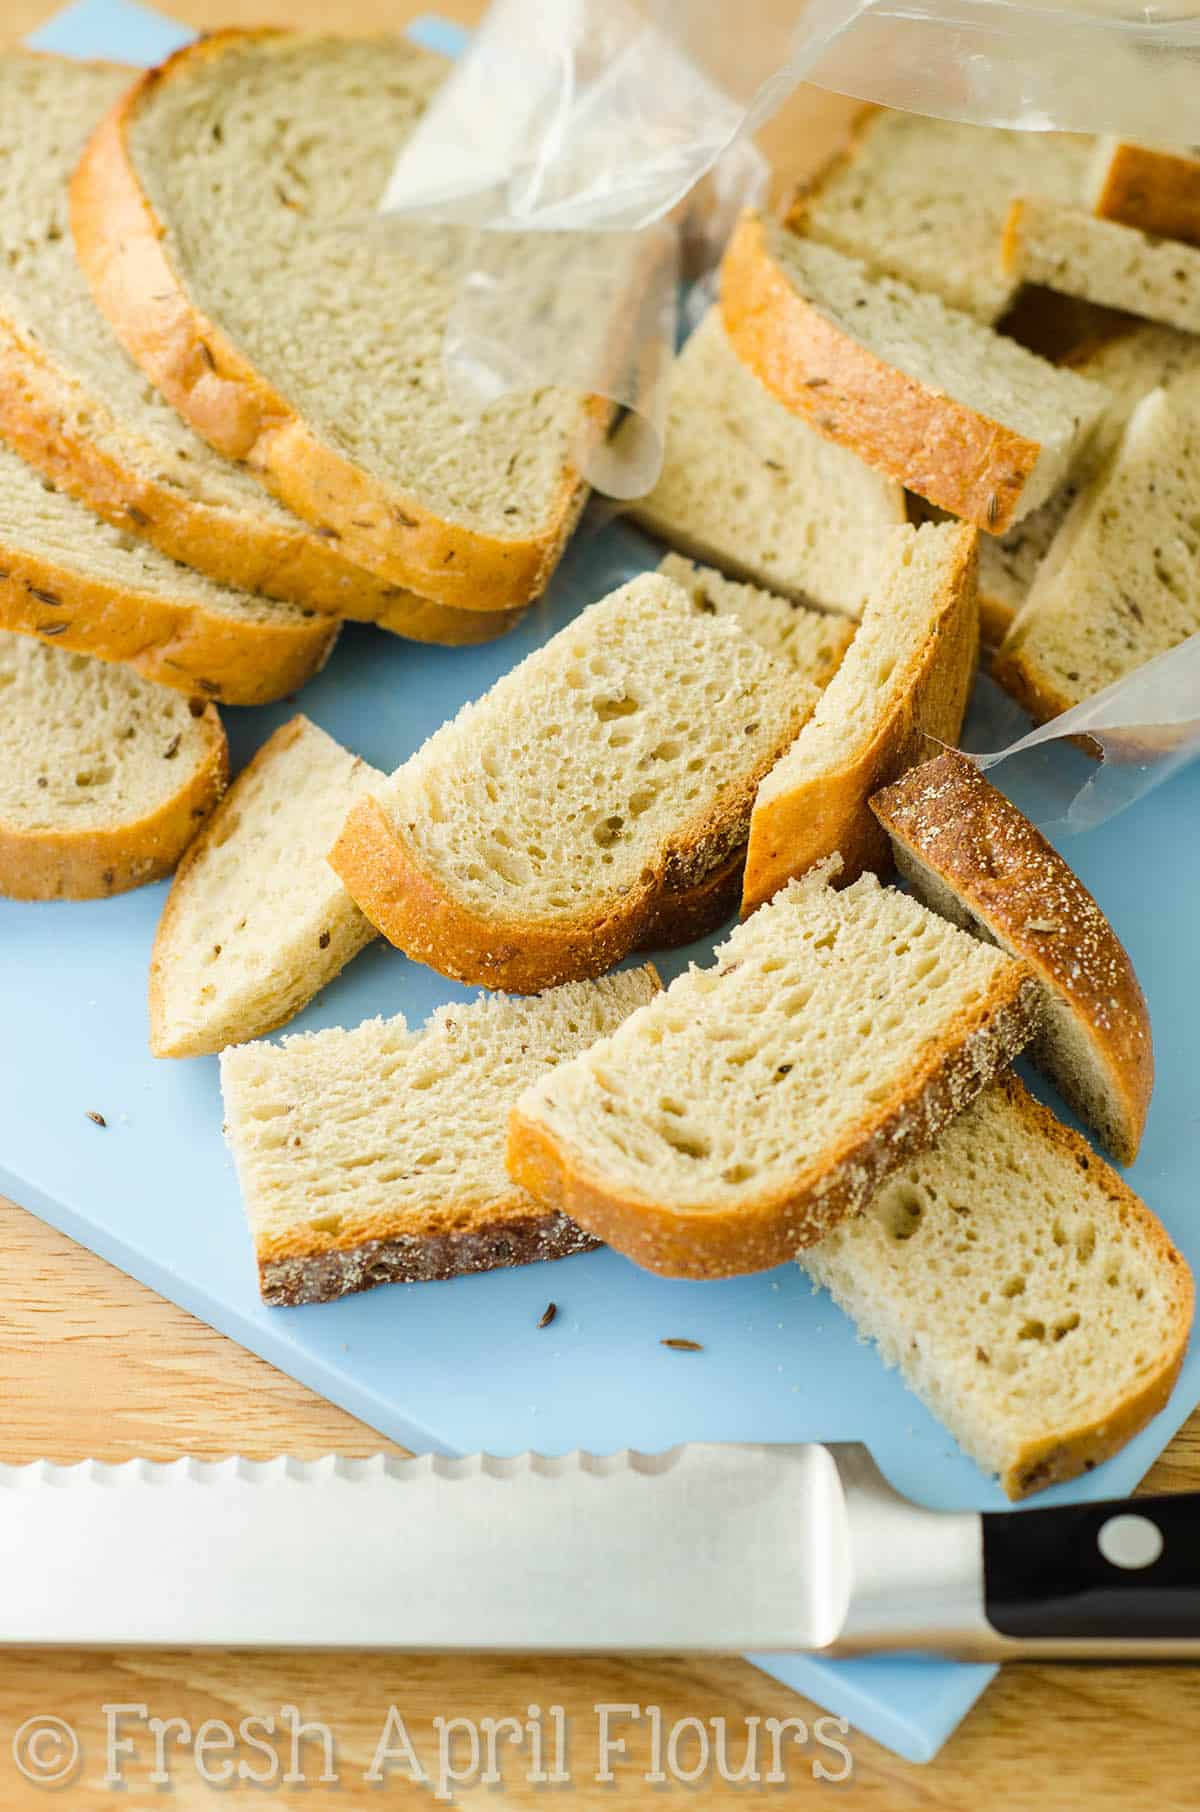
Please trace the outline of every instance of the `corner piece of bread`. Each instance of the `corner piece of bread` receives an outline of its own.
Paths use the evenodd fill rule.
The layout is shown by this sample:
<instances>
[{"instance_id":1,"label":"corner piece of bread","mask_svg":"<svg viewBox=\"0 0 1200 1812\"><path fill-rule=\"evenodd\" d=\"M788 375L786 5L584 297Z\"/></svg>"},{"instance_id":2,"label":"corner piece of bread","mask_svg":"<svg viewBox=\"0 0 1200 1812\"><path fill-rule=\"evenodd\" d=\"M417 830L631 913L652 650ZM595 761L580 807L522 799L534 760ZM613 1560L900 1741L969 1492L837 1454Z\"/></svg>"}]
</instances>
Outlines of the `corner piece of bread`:
<instances>
[{"instance_id":1,"label":"corner piece of bread","mask_svg":"<svg viewBox=\"0 0 1200 1812\"><path fill-rule=\"evenodd\" d=\"M227 775L226 737L216 707L157 686L129 672L19 636L0 634L0 696L3 700L4 757L0 762L0 895L27 900L102 898L151 882L170 872L220 799Z\"/></svg>"},{"instance_id":2,"label":"corner piece of bread","mask_svg":"<svg viewBox=\"0 0 1200 1812\"><path fill-rule=\"evenodd\" d=\"M270 1032L292 1018L375 936L374 929L352 902L326 862L327 849L344 816L347 801L382 783L385 777L300 715L278 728L240 773L177 871L160 920L150 964L149 1005L151 1050L159 1058L209 1054Z\"/></svg>"},{"instance_id":3,"label":"corner piece of bread","mask_svg":"<svg viewBox=\"0 0 1200 1812\"><path fill-rule=\"evenodd\" d=\"M1003 264L1013 275L1077 297L1191 333L1200 332L1200 248L1174 240L1160 240L1134 227L1095 217L1085 209L1034 196L1014 200L1006 224L1002 248Z\"/></svg>"},{"instance_id":4,"label":"corner piece of bread","mask_svg":"<svg viewBox=\"0 0 1200 1812\"><path fill-rule=\"evenodd\" d=\"M1129 1165L1137 1155L1153 1086L1154 1061L1148 1009L1131 960L1095 900L1063 858L1019 810L983 776L969 758L953 750L913 770L872 799L871 808L892 843L898 869L927 905L965 928L990 939L1029 965L1041 982L1045 993L1042 1027L1029 1053L1119 1162Z\"/></svg>"},{"instance_id":5,"label":"corner piece of bread","mask_svg":"<svg viewBox=\"0 0 1200 1812\"><path fill-rule=\"evenodd\" d=\"M1088 203L1097 216L1164 238L1200 245L1200 159L1182 152L1158 149L1110 137L1097 141L1087 182Z\"/></svg>"},{"instance_id":6,"label":"corner piece of bread","mask_svg":"<svg viewBox=\"0 0 1200 1812\"><path fill-rule=\"evenodd\" d=\"M997 1081L922 1154L903 1163L859 1215L800 1256L804 1268L834 1299L966 1451L1014 1500L1090 1470L1117 1452L1165 1406L1180 1370L1193 1318L1194 1288L1188 1266L1152 1212L1087 1145L1009 1075Z\"/></svg>"},{"instance_id":7,"label":"corner piece of bread","mask_svg":"<svg viewBox=\"0 0 1200 1812\"><path fill-rule=\"evenodd\" d=\"M886 276L873 276L865 263L751 213L739 222L723 260L721 302L724 324L736 353L780 400L816 429L938 506L997 535L1042 503L1068 474L1107 400L1104 391L1076 373L1053 365L928 293Z\"/></svg>"},{"instance_id":8,"label":"corner piece of bread","mask_svg":"<svg viewBox=\"0 0 1200 1812\"><path fill-rule=\"evenodd\" d=\"M1038 986L1028 968L948 924L913 899L865 875L844 890L829 885L833 864L791 885L732 932L709 969L691 968L616 1031L521 1094L509 1118L508 1165L514 1180L651 1272L702 1279L754 1272L784 1261L863 1206L886 1174L930 1141L1028 1042L1039 1020Z\"/></svg>"},{"instance_id":9,"label":"corner piece of bread","mask_svg":"<svg viewBox=\"0 0 1200 1812\"><path fill-rule=\"evenodd\" d=\"M845 882L868 868L887 873L891 856L867 805L871 793L929 753L931 745L958 741L974 677L978 651L976 584L978 534L966 524L944 523L891 531L876 588L844 661L794 744L759 785L752 816L743 895L743 913L753 910L788 881L838 852Z\"/></svg>"},{"instance_id":10,"label":"corner piece of bread","mask_svg":"<svg viewBox=\"0 0 1200 1812\"><path fill-rule=\"evenodd\" d=\"M493 997L439 1008L422 1031L410 1033L401 1017L228 1049L220 1059L228 1138L234 1154L256 1252L263 1298L277 1306L321 1302L383 1283L440 1279L582 1252L596 1242L557 1212L546 1210L510 1181L503 1163L508 1108L521 1089L613 1028L656 993L659 979L649 965L588 983L572 983L532 999Z\"/></svg>"},{"instance_id":11,"label":"corner piece of bread","mask_svg":"<svg viewBox=\"0 0 1200 1812\"><path fill-rule=\"evenodd\" d=\"M436 732L375 796L360 801L350 813L329 858L351 896L386 937L411 957L459 980L526 992L602 973L663 925L662 908L713 877L745 845L755 788L810 715L818 693L728 615L698 609L682 587L648 573L591 606Z\"/></svg>"}]
</instances>

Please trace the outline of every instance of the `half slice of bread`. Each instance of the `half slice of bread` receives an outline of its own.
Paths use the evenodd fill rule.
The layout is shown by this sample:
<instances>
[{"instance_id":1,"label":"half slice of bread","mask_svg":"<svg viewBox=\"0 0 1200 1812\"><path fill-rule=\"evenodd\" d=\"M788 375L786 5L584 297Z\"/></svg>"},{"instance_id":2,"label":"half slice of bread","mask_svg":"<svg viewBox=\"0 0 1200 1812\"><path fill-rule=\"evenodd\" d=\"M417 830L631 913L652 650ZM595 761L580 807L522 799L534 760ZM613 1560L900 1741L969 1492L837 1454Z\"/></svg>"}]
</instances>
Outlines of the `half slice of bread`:
<instances>
[{"instance_id":1,"label":"half slice of bread","mask_svg":"<svg viewBox=\"0 0 1200 1812\"><path fill-rule=\"evenodd\" d=\"M236 1160L266 1302L282 1305L319 1302L382 1283L436 1279L565 1256L596 1244L558 1212L548 1212L509 1179L503 1161L508 1108L522 1088L612 1029L655 994L658 978L649 966L522 1000L490 997L440 1008L421 1032L410 1032L400 1018L228 1049L220 1062L228 1138Z\"/></svg>"},{"instance_id":2,"label":"half slice of bread","mask_svg":"<svg viewBox=\"0 0 1200 1812\"><path fill-rule=\"evenodd\" d=\"M301 715L278 728L239 775L176 873L159 925L151 960L149 994L151 1050L159 1057L183 1057L215 1052L275 1030L299 1012L376 934L329 869L326 853L344 818L347 803L385 778Z\"/></svg>"},{"instance_id":3,"label":"half slice of bread","mask_svg":"<svg viewBox=\"0 0 1200 1812\"><path fill-rule=\"evenodd\" d=\"M931 752L932 745L957 742L973 683L978 650L976 583L977 532L966 524L931 524L892 530L877 587L846 658L798 738L759 785L752 813L742 907L747 913L777 892L784 884L837 852L842 860L842 880L852 880L867 867L886 874L891 865L887 842L870 814L869 795Z\"/></svg>"},{"instance_id":4,"label":"half slice of bread","mask_svg":"<svg viewBox=\"0 0 1200 1812\"><path fill-rule=\"evenodd\" d=\"M1093 1468L1117 1451L1166 1405L1184 1356L1193 1314L1193 1282L1185 1262L1154 1215L1078 1135L1063 1126L1010 1075L1001 1079L946 1128L931 1148L903 1164L861 1213L802 1254L802 1265L833 1297L973 1459L1015 1499Z\"/></svg>"},{"instance_id":5,"label":"half slice of bread","mask_svg":"<svg viewBox=\"0 0 1200 1812\"><path fill-rule=\"evenodd\" d=\"M0 766L0 895L27 900L99 898L145 884L171 871L222 794L227 772L226 738L216 708L201 701L190 702L131 673L18 636L0 634L0 733L5 751Z\"/></svg>"},{"instance_id":6,"label":"half slice of bread","mask_svg":"<svg viewBox=\"0 0 1200 1812\"><path fill-rule=\"evenodd\" d=\"M888 528L906 521L903 488L820 435L783 405L736 356L715 307L687 341L673 369L662 473L652 491L629 506L632 517L663 540L724 570L795 599L858 618L876 573L880 544Z\"/></svg>"},{"instance_id":7,"label":"half slice of bread","mask_svg":"<svg viewBox=\"0 0 1200 1812\"><path fill-rule=\"evenodd\" d=\"M1097 218L1082 207L1072 207L1037 196L1014 201L1005 229L1002 253L1004 268L1013 275L1107 307L1118 309L1192 333L1200 332L1200 249L1172 240L1158 240L1136 228Z\"/></svg>"},{"instance_id":8,"label":"half slice of bread","mask_svg":"<svg viewBox=\"0 0 1200 1812\"><path fill-rule=\"evenodd\" d=\"M325 665L341 625L307 609L223 587L116 528L55 487L9 448L0 444L0 628L55 640L57 647L132 666L146 678L181 691L234 704L264 704L300 687Z\"/></svg>"},{"instance_id":9,"label":"half slice of bread","mask_svg":"<svg viewBox=\"0 0 1200 1812\"><path fill-rule=\"evenodd\" d=\"M1035 188L1066 202L1078 198L1091 153L1090 141L1082 137L986 128L869 106L858 116L848 148L836 155L796 197L788 219L795 229L867 264L872 270L938 295L945 303L986 323L995 322L1011 304L1017 284L998 267L996 249L1012 199Z\"/></svg>"},{"instance_id":10,"label":"half slice of bread","mask_svg":"<svg viewBox=\"0 0 1200 1812\"><path fill-rule=\"evenodd\" d=\"M816 429L938 506L997 534L1044 501L1068 474L1107 399L1101 389L1076 373L1055 367L925 291L917 291L891 277L873 278L865 264L756 215L746 215L732 237L722 268L722 312L735 352L781 401Z\"/></svg>"},{"instance_id":11,"label":"half slice of bread","mask_svg":"<svg viewBox=\"0 0 1200 1812\"><path fill-rule=\"evenodd\" d=\"M872 810L891 842L899 871L925 903L954 922L997 943L1031 967L1044 987L1042 1026L1030 1054L1120 1163L1132 1163L1137 1155L1153 1085L1154 1065L1148 1009L1130 958L1097 903L1060 854L1004 795L991 785L967 757L953 750L911 771L871 800Z\"/></svg>"},{"instance_id":12,"label":"half slice of bread","mask_svg":"<svg viewBox=\"0 0 1200 1812\"><path fill-rule=\"evenodd\" d=\"M0 54L0 435L58 486L90 506L130 537L141 538L220 582L345 616L363 618L420 639L452 642L486 640L507 624L482 614L452 612L415 597L342 559L337 546L272 499L249 473L223 458L190 429L129 358L96 307L74 253L68 219L68 182L91 130L137 76L133 69L15 50Z\"/></svg>"},{"instance_id":13,"label":"half slice of bread","mask_svg":"<svg viewBox=\"0 0 1200 1812\"><path fill-rule=\"evenodd\" d=\"M698 611L682 588L659 576L645 574L589 608L434 734L379 793L356 804L329 858L350 894L389 940L414 958L461 980L526 992L601 973L649 935L664 898L707 881L745 843L755 788L812 712L818 692L760 646L731 616Z\"/></svg>"},{"instance_id":14,"label":"half slice of bread","mask_svg":"<svg viewBox=\"0 0 1200 1812\"><path fill-rule=\"evenodd\" d=\"M798 677L821 691L831 682L856 634L854 621L806 606L752 584L731 579L709 566L696 563L678 554L669 554L660 562L657 572L685 590L695 610L708 615L732 617L768 654L792 668Z\"/></svg>"},{"instance_id":15,"label":"half slice of bread","mask_svg":"<svg viewBox=\"0 0 1200 1812\"><path fill-rule=\"evenodd\" d=\"M525 604L544 587L583 501L580 452L607 423L608 407L560 390L508 394L475 419L457 409L444 380L441 349L466 242L452 230L372 220L399 148L443 78L444 63L397 38L228 30L207 36L144 77L96 130L73 182L72 221L77 249L97 300L130 353L192 426L228 457L244 462L283 502L335 541L342 556L445 606L506 611Z\"/></svg>"},{"instance_id":16,"label":"half slice of bread","mask_svg":"<svg viewBox=\"0 0 1200 1812\"><path fill-rule=\"evenodd\" d=\"M1025 1045L1036 1027L1038 986L1027 969L866 874L843 890L829 886L832 864L796 882L734 931L709 969L691 968L616 1031L524 1092L511 1115L507 1162L512 1176L536 1196L651 1270L673 1276L708 1277L752 1272L782 1262L864 1205L882 1178L935 1135Z\"/></svg>"},{"instance_id":17,"label":"half slice of bread","mask_svg":"<svg viewBox=\"0 0 1200 1812\"><path fill-rule=\"evenodd\" d=\"M1162 237L1200 245L1200 158L1177 151L1162 150L1106 136L1097 142L1088 172L1087 199L1095 215ZM1039 180L1021 185L1021 191L1045 191Z\"/></svg>"},{"instance_id":18,"label":"half slice of bread","mask_svg":"<svg viewBox=\"0 0 1200 1812\"><path fill-rule=\"evenodd\" d=\"M1090 697L1200 630L1200 386L1191 378L1153 392L1137 406L1117 450L1100 476L1077 498L1038 573L1027 600L992 663L993 676L1041 722Z\"/></svg>"}]
</instances>

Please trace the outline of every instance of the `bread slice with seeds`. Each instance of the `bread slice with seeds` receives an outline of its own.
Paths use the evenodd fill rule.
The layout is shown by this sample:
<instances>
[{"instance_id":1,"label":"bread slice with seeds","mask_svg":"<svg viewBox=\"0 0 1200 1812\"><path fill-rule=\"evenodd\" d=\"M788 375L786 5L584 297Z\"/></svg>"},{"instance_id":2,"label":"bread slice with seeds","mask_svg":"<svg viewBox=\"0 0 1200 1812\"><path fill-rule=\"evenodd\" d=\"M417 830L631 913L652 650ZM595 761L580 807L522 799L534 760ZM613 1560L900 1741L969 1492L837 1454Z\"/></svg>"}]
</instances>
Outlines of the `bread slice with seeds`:
<instances>
[{"instance_id":1,"label":"bread slice with seeds","mask_svg":"<svg viewBox=\"0 0 1200 1812\"><path fill-rule=\"evenodd\" d=\"M355 805L329 859L351 895L384 935L409 955L457 979L526 992L601 973L648 937L665 903L709 880L745 843L755 787L810 715L818 692L744 631L734 616L698 611L684 590L661 576L643 575L585 611L433 735L380 792Z\"/></svg>"},{"instance_id":2,"label":"bread slice with seeds","mask_svg":"<svg viewBox=\"0 0 1200 1812\"><path fill-rule=\"evenodd\" d=\"M1030 1054L1119 1162L1131 1164L1137 1155L1153 1085L1154 1067L1149 1011L1131 961L1099 906L1063 858L1011 802L992 786L968 757L954 750L910 771L871 799L872 811L891 842L898 869L926 904L967 929L989 938L1030 966L1044 989L1042 1026Z\"/></svg>"},{"instance_id":3,"label":"bread slice with seeds","mask_svg":"<svg viewBox=\"0 0 1200 1812\"><path fill-rule=\"evenodd\" d=\"M1193 1283L1187 1265L1152 1212L1090 1148L1008 1074L944 1129L930 1149L903 1163L860 1213L800 1256L803 1267L838 1303L973 1459L1015 1499L1090 1470L1119 1450L1165 1406L1179 1372L1193 1317Z\"/></svg>"},{"instance_id":4,"label":"bread slice with seeds","mask_svg":"<svg viewBox=\"0 0 1200 1812\"><path fill-rule=\"evenodd\" d=\"M219 585L120 531L44 479L17 454L0 444L0 628L54 640L57 647L128 665L146 678L181 691L234 704L263 704L299 688L321 669L335 644L340 624L312 611Z\"/></svg>"},{"instance_id":5,"label":"bread slice with seeds","mask_svg":"<svg viewBox=\"0 0 1200 1812\"><path fill-rule=\"evenodd\" d=\"M812 427L940 507L997 535L1043 502L1069 473L1106 401L1103 390L1075 372L1056 367L932 295L870 272L865 264L762 217L747 214L735 230L722 267L722 309L725 326L736 353L779 399Z\"/></svg>"},{"instance_id":6,"label":"bread slice with seeds","mask_svg":"<svg viewBox=\"0 0 1200 1812\"><path fill-rule=\"evenodd\" d=\"M1004 266L1013 276L1192 333L1200 332L1200 248L1169 240L1159 240L1133 227L1097 218L1082 207L1072 207L1037 196L1014 200L1005 229L1002 252Z\"/></svg>"},{"instance_id":7,"label":"bread slice with seeds","mask_svg":"<svg viewBox=\"0 0 1200 1812\"><path fill-rule=\"evenodd\" d=\"M385 778L301 715L276 730L239 775L178 869L160 921L151 958L149 996L151 1050L159 1057L183 1057L215 1052L275 1030L298 1012L376 935L329 868L326 855L351 800Z\"/></svg>"},{"instance_id":8,"label":"bread slice with seeds","mask_svg":"<svg viewBox=\"0 0 1200 1812\"><path fill-rule=\"evenodd\" d=\"M464 242L459 229L370 223L405 135L414 127L444 76L444 61L394 37L345 37L266 29L213 32L141 79L97 128L73 180L72 221L76 247L96 299L131 355L188 422L225 456L241 461L296 514L334 536L343 557L438 604L480 611L520 608L544 588L584 499L579 459L608 422L608 406L563 390L510 393L473 418L457 408L442 375L441 340L455 297Z\"/></svg>"},{"instance_id":9,"label":"bread slice with seeds","mask_svg":"<svg viewBox=\"0 0 1200 1812\"><path fill-rule=\"evenodd\" d=\"M795 742L759 784L751 819L743 898L744 913L770 898L786 882L834 854L840 854L843 880L851 880L868 867L885 874L890 868L889 848L869 809L869 795L941 744L957 742L973 684L978 648L976 530L955 522L892 530L876 590L843 663Z\"/></svg>"},{"instance_id":10,"label":"bread slice with seeds","mask_svg":"<svg viewBox=\"0 0 1200 1812\"><path fill-rule=\"evenodd\" d=\"M509 1179L503 1163L507 1109L523 1087L605 1034L653 996L659 981L649 966L525 999L492 997L440 1008L421 1031L411 1032L400 1017L229 1049L220 1060L227 1134L238 1169L265 1301L281 1305L320 1302L383 1283L436 1279L566 1256L597 1243L556 1211L548 1211Z\"/></svg>"},{"instance_id":11,"label":"bread slice with seeds","mask_svg":"<svg viewBox=\"0 0 1200 1812\"><path fill-rule=\"evenodd\" d=\"M1096 215L1158 236L1200 245L1200 158L1178 151L1164 150L1109 137L1098 140L1088 172L1087 200ZM1023 184L1024 193L1035 187L1041 192L1041 183Z\"/></svg>"},{"instance_id":12,"label":"bread slice with seeds","mask_svg":"<svg viewBox=\"0 0 1200 1812\"><path fill-rule=\"evenodd\" d=\"M150 683L135 674L19 636L0 634L0 717L6 749L0 765L0 894L24 900L93 899L125 891L169 874L221 797L227 773L226 736L215 708Z\"/></svg>"},{"instance_id":13,"label":"bread slice with seeds","mask_svg":"<svg viewBox=\"0 0 1200 1812\"><path fill-rule=\"evenodd\" d=\"M610 1036L524 1091L512 1112L508 1146L509 1173L530 1192L650 1270L673 1276L708 1277L752 1272L784 1261L864 1205L881 1179L934 1136L1028 1041L1038 1021L1037 985L1027 967L969 936L869 874L841 890L830 885L834 863L791 885L734 931L709 969L691 968Z\"/></svg>"},{"instance_id":14,"label":"bread slice with seeds","mask_svg":"<svg viewBox=\"0 0 1200 1812\"><path fill-rule=\"evenodd\" d=\"M903 488L814 431L777 400L734 353L715 307L689 338L673 368L662 473L651 492L629 505L632 518L668 543L731 574L801 602L859 617L873 580L886 530L906 520Z\"/></svg>"}]
</instances>

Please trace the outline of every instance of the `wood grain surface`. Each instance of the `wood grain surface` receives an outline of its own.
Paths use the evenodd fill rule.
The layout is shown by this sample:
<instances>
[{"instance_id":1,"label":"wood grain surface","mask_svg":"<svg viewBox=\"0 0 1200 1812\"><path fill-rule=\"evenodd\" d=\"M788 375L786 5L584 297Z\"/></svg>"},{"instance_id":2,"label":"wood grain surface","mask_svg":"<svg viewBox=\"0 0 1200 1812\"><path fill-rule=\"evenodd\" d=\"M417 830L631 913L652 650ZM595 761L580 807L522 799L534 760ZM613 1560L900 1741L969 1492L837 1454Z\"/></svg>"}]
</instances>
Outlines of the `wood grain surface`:
<instances>
[{"instance_id":1,"label":"wood grain surface","mask_svg":"<svg viewBox=\"0 0 1200 1812\"><path fill-rule=\"evenodd\" d=\"M1200 1708L1200 1671L1015 1666L1003 1674L932 1765L916 1768L851 1731L848 1764L817 1733L821 1713L741 1661L660 1660L224 1655L127 1651L0 1654L0 1809L21 1812L58 1805L79 1812L171 1806L184 1812L228 1804L338 1809L435 1805L440 1741L455 1737L450 1761L471 1763L464 1730L442 1732L434 1720L528 1717L530 1705L564 1708L569 1784L529 1782L530 1746L500 1748L501 1783L459 1789L455 1798L469 1805L518 1808L744 1804L831 1805L891 1812L1051 1812L1078 1807L1114 1812L1144 1807L1179 1812L1200 1806L1195 1760ZM389 1448L381 1437L2 1199L0 1206L0 1460L250 1455L362 1455ZM780 1740L782 1782L728 1785L711 1770L698 1785L654 1782L648 1711L659 1707L664 1734L682 1720L725 1720L729 1773L746 1757L748 1720L759 1719L760 1775L770 1763L767 1720L805 1719L809 1740L789 1725ZM170 11L198 26L266 22L394 29L419 8L404 0L170 0ZM27 1779L14 1760L21 1728L38 1717L64 1720L80 1742L80 1759L59 1788ZM824 129L846 112L846 102L811 95L787 109L764 136L775 162L790 175L811 165L813 106ZM1200 1488L1200 1414L1195 1415L1146 1481L1154 1489ZM368 1779L392 1706L431 1784L411 1784L406 1764ZM597 1704L637 1705L647 1715L613 1727L627 1742L608 1783L599 1779ZM43 0L2 0L0 38L18 39L52 10ZM116 1704L145 1708L123 1714L122 1790L105 1781L108 1720ZM313 1728L293 1758L293 1730L307 1720L325 1725L333 1745L332 1780L325 1781L325 1738ZM35 1748L51 1772L68 1738L54 1729ZM438 0L437 11L470 22L482 9L470 0ZM680 1732L676 1758L683 1773L696 1757L694 1726ZM162 1732L162 1767L146 1719L187 1721ZM222 1785L224 1769L240 1761L249 1772ZM252 1725L246 1742L236 1727L255 1716L275 1723Z\"/></svg>"}]
</instances>

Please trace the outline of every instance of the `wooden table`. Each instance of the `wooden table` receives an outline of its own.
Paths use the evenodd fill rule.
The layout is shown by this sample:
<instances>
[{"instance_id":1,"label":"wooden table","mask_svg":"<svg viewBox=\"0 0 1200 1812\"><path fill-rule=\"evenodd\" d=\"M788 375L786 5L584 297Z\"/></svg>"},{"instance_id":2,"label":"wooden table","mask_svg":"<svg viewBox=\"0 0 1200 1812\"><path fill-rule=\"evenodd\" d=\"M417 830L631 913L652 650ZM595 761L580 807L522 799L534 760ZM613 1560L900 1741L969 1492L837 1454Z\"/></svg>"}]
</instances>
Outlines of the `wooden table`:
<instances>
[{"instance_id":1,"label":"wooden table","mask_svg":"<svg viewBox=\"0 0 1200 1812\"><path fill-rule=\"evenodd\" d=\"M596 1704L660 1706L665 1731L683 1718L725 1718L732 1770L744 1754L746 1718L817 1718L822 1714L743 1662L409 1658L131 1653L0 1654L0 1807L19 1812L58 1804L79 1812L163 1804L186 1810L229 1802L339 1808L432 1805L430 1790L392 1772L381 1787L364 1779L393 1703L423 1766L436 1768L436 1718L524 1717L530 1704L563 1706L571 1733L570 1787L529 1785L522 1754L510 1751L501 1786L466 1791L469 1802L507 1807L588 1806L729 1803L770 1793L772 1803L1012 1812L1149 1807L1175 1812L1200 1806L1196 1764L1200 1671L1020 1667L1004 1673L932 1766L915 1768L851 1732L852 1778L833 1786L812 1777L814 1759L837 1774L845 1765L814 1741L785 1751L787 1784L753 1789L709 1777L700 1788L644 1783L651 1761L646 1721L622 1726L629 1752L613 1764L614 1784L596 1782ZM26 1214L0 1199L0 1460L250 1455L368 1454L388 1447L381 1437ZM167 1746L169 1789L152 1784L153 1741L136 1723L124 1797L104 1785L106 1703L145 1704L151 1717L186 1719L194 1732L205 1721L275 1714L278 1774L292 1768L285 1705L326 1724L335 1737L337 1784L320 1785L323 1760L319 1742L300 1750L307 1786L209 1785L188 1747ZM169 0L170 11L196 25L270 22L392 28L422 8L404 0ZM61 1717L77 1731L84 1755L71 1787L53 1793L22 1778L11 1755L12 1733L34 1715ZM1146 1483L1158 1489L1200 1488L1200 1412L1175 1440ZM767 137L775 160L794 168L806 162L794 110L774 123ZM45 0L4 0L2 30L16 39L51 11ZM438 0L438 11L470 22L483 8L471 0ZM264 1772L269 1760L244 1746L237 1754ZM213 1748L203 1766L218 1779L223 1757ZM826 115L844 105L821 96Z\"/></svg>"}]
</instances>

